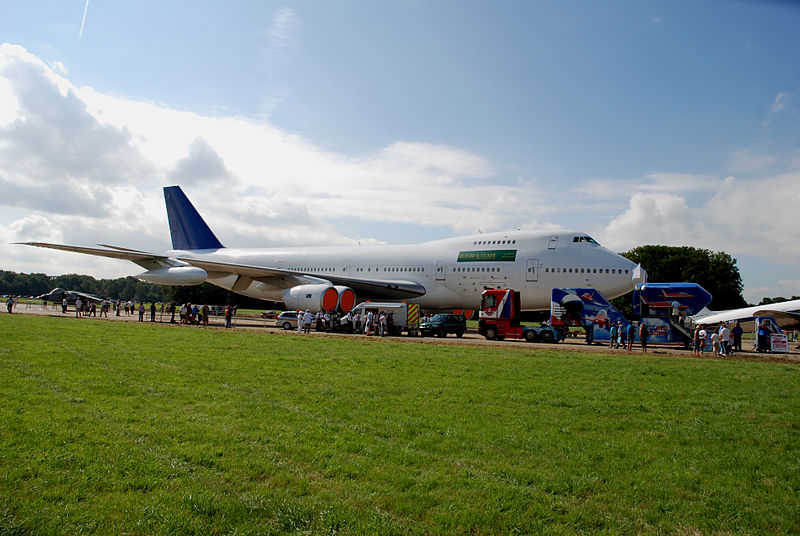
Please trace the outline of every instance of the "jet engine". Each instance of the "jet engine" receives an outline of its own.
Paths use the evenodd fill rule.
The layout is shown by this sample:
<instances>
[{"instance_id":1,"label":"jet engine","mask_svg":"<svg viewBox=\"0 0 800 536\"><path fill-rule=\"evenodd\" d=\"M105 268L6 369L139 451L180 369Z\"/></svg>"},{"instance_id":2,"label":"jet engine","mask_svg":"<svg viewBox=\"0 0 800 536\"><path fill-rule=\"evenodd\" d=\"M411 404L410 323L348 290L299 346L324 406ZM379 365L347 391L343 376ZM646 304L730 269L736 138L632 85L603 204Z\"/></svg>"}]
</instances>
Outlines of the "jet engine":
<instances>
[{"instance_id":1,"label":"jet engine","mask_svg":"<svg viewBox=\"0 0 800 536\"><path fill-rule=\"evenodd\" d=\"M355 306L356 302L356 295L354 291L350 288L345 286L334 286L334 288L338 293L338 305L342 312L346 312L351 310Z\"/></svg>"},{"instance_id":2,"label":"jet engine","mask_svg":"<svg viewBox=\"0 0 800 536\"><path fill-rule=\"evenodd\" d=\"M308 309L312 311L327 310L334 310L339 302L339 293L331 284L318 284L298 285L287 290L283 295L283 300L287 309L300 310Z\"/></svg>"},{"instance_id":3,"label":"jet engine","mask_svg":"<svg viewBox=\"0 0 800 536\"><path fill-rule=\"evenodd\" d=\"M206 281L208 275L206 271L201 268L193 266L172 266L153 269L134 276L138 279L152 283L164 285L198 285Z\"/></svg>"}]
</instances>

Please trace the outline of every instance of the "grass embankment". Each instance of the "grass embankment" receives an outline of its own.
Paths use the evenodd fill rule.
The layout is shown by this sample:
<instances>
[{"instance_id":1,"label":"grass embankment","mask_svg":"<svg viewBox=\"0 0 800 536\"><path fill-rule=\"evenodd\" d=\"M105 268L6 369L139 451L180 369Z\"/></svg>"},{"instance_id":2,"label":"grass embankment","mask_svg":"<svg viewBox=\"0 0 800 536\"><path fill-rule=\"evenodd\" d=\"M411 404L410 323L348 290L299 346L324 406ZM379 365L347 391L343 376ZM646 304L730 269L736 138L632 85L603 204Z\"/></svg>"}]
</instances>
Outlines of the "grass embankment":
<instances>
[{"instance_id":1,"label":"grass embankment","mask_svg":"<svg viewBox=\"0 0 800 536\"><path fill-rule=\"evenodd\" d=\"M573 354L559 350L465 347L183 328L2 314L0 324L0 534L153 533L250 534L293 532L356 534L532 533L685 534L800 532L800 366L621 355Z\"/></svg>"}]
</instances>

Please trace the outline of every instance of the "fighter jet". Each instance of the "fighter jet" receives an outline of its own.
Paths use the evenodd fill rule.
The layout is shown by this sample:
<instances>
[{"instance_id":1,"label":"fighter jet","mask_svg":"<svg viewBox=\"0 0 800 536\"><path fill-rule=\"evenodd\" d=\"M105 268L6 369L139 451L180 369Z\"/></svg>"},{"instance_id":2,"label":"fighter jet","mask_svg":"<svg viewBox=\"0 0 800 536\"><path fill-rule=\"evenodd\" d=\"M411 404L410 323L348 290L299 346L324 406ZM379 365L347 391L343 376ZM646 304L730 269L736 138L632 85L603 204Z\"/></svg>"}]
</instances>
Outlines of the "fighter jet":
<instances>
[{"instance_id":1,"label":"fighter jet","mask_svg":"<svg viewBox=\"0 0 800 536\"><path fill-rule=\"evenodd\" d=\"M43 294L34 298L41 300L57 303L61 303L66 295L68 304L72 305L76 302L78 298L99 303L104 299L93 294L85 293L77 291L66 290L62 288L54 288L48 293Z\"/></svg>"}]
</instances>

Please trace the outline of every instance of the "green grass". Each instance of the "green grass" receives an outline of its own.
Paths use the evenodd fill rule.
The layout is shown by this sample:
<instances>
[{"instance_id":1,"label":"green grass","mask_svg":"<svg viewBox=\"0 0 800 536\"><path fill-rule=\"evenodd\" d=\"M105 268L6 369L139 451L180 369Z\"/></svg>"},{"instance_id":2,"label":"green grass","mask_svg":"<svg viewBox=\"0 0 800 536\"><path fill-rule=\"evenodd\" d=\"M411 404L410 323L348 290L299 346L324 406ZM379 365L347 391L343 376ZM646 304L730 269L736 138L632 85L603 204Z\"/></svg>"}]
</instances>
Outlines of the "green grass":
<instances>
[{"instance_id":1,"label":"green grass","mask_svg":"<svg viewBox=\"0 0 800 536\"><path fill-rule=\"evenodd\" d=\"M800 371L797 365L702 360L638 355L569 353L557 347L548 350L461 346L201 329L0 314L0 534L455 534L796 534L800 532Z\"/></svg>"}]
</instances>

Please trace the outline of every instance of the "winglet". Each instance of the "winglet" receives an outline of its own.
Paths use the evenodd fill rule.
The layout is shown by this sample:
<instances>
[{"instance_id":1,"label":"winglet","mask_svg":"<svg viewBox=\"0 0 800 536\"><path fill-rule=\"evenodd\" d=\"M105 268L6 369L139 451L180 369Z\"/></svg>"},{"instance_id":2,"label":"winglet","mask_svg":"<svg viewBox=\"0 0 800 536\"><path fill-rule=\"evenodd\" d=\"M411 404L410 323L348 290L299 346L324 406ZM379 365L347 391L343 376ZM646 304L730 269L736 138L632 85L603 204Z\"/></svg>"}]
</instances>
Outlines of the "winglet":
<instances>
[{"instance_id":1,"label":"winglet","mask_svg":"<svg viewBox=\"0 0 800 536\"><path fill-rule=\"evenodd\" d=\"M164 187L164 194L173 248L174 250L183 250L219 249L224 247L205 222L179 186Z\"/></svg>"}]
</instances>

